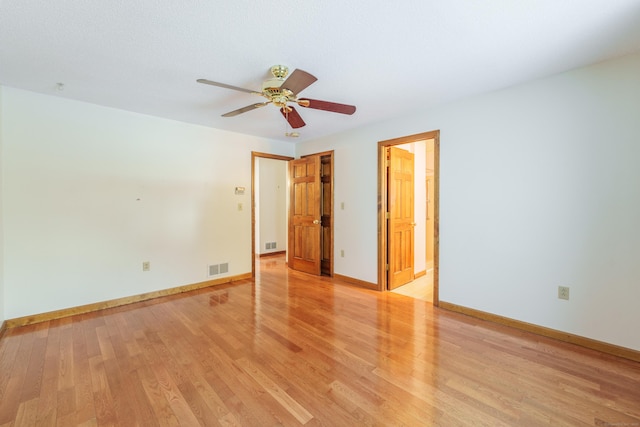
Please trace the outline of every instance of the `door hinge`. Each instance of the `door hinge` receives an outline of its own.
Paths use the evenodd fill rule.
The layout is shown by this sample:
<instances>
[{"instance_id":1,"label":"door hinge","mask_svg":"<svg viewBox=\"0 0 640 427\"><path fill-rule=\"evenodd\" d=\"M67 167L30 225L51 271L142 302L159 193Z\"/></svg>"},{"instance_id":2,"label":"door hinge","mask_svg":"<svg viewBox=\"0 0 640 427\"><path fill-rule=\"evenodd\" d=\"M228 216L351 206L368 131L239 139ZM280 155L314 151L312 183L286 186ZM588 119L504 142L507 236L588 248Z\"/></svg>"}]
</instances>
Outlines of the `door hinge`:
<instances>
[{"instance_id":1,"label":"door hinge","mask_svg":"<svg viewBox=\"0 0 640 427\"><path fill-rule=\"evenodd\" d=\"M386 271L389 271L389 264L386 264Z\"/></svg>"},{"instance_id":2,"label":"door hinge","mask_svg":"<svg viewBox=\"0 0 640 427\"><path fill-rule=\"evenodd\" d=\"M390 213L388 212L385 213L385 218L388 219L390 219Z\"/></svg>"}]
</instances>

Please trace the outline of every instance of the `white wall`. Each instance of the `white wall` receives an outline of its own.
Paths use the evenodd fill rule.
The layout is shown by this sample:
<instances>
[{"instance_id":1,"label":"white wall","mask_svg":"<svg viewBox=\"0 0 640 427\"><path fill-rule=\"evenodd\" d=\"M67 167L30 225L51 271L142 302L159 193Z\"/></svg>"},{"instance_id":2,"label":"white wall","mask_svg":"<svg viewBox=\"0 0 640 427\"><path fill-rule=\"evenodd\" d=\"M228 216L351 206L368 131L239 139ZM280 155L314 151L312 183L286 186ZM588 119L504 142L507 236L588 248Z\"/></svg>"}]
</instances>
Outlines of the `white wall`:
<instances>
[{"instance_id":1,"label":"white wall","mask_svg":"<svg viewBox=\"0 0 640 427\"><path fill-rule=\"evenodd\" d=\"M292 156L293 145L67 100L4 87L2 96L4 261L4 293L7 319L205 281L209 264L229 263L229 272L212 278L251 272L251 207L249 190L242 197L234 194L235 186L251 187L251 150ZM142 272L142 261L151 261L151 272Z\"/></svg>"},{"instance_id":2,"label":"white wall","mask_svg":"<svg viewBox=\"0 0 640 427\"><path fill-rule=\"evenodd\" d=\"M3 98L3 89L0 85L0 326L5 319L5 307L6 303L4 287L4 233L3 220L4 216L3 211L3 133L3 116L2 112L3 104L2 100Z\"/></svg>"},{"instance_id":3,"label":"white wall","mask_svg":"<svg viewBox=\"0 0 640 427\"><path fill-rule=\"evenodd\" d=\"M288 163L286 161L267 158L257 158L260 167L256 172L259 177L259 193L257 198L259 206L259 215L257 214L259 225L255 233L259 236L257 253L262 254L284 251L286 247L287 233L287 218L286 203ZM266 249L265 244L269 242L276 242L276 249Z\"/></svg>"},{"instance_id":4,"label":"white wall","mask_svg":"<svg viewBox=\"0 0 640 427\"><path fill-rule=\"evenodd\" d=\"M376 282L377 260L377 141L439 129L441 133L440 174L440 300L638 350L640 337L634 326L639 324L640 278L640 166L640 53L448 105L298 146L297 155L335 149L336 204L345 201L345 211L335 211L336 250L345 249L345 258L336 257L335 273ZM557 300L557 285L571 286L571 301Z\"/></svg>"},{"instance_id":5,"label":"white wall","mask_svg":"<svg viewBox=\"0 0 640 427\"><path fill-rule=\"evenodd\" d=\"M330 150L334 150L334 255L334 273L343 275L373 283L377 282L377 148L376 139L367 133L367 129L333 136L334 137L296 145L296 157ZM339 256L343 249L344 257Z\"/></svg>"}]
</instances>

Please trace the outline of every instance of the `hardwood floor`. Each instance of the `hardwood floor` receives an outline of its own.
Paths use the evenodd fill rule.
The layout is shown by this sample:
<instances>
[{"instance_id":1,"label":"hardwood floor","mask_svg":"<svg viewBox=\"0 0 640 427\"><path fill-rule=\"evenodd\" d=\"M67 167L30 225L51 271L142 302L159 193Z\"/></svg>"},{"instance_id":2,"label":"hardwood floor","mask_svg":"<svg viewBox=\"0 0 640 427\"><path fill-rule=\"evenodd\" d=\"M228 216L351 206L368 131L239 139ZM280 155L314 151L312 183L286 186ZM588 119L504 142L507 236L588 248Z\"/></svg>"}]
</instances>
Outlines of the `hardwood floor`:
<instances>
[{"instance_id":1,"label":"hardwood floor","mask_svg":"<svg viewBox=\"0 0 640 427\"><path fill-rule=\"evenodd\" d=\"M431 268L426 274L408 283L393 290L392 292L428 302L433 302L433 271Z\"/></svg>"},{"instance_id":2,"label":"hardwood floor","mask_svg":"<svg viewBox=\"0 0 640 427\"><path fill-rule=\"evenodd\" d=\"M265 257L260 262L255 283L250 280L8 330L0 342L0 426L57 426L174 425L309 426L398 425L563 426L640 426L640 364L432 307L429 303L393 293L380 293L286 270L283 257Z\"/></svg>"}]
</instances>

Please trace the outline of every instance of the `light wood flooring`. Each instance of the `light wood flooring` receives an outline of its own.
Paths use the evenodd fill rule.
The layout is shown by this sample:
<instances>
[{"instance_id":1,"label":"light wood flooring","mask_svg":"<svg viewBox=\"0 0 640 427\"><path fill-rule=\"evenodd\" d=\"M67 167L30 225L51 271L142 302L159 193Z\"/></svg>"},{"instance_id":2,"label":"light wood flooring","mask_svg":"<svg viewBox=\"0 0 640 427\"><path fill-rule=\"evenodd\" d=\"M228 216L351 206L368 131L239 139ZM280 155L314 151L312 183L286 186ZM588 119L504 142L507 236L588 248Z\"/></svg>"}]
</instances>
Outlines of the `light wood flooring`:
<instances>
[{"instance_id":1,"label":"light wood flooring","mask_svg":"<svg viewBox=\"0 0 640 427\"><path fill-rule=\"evenodd\" d=\"M393 290L392 292L428 302L433 302L433 270L429 269L426 274L412 281Z\"/></svg>"},{"instance_id":2,"label":"light wood flooring","mask_svg":"<svg viewBox=\"0 0 640 427\"><path fill-rule=\"evenodd\" d=\"M358 288L333 280L287 271L283 257L267 257L259 260L258 278L102 311L8 330L0 341L0 426L233 426L345 426L368 425L393 426L580 426L640 426L640 364L439 309L426 302L390 292L382 293Z\"/></svg>"}]
</instances>

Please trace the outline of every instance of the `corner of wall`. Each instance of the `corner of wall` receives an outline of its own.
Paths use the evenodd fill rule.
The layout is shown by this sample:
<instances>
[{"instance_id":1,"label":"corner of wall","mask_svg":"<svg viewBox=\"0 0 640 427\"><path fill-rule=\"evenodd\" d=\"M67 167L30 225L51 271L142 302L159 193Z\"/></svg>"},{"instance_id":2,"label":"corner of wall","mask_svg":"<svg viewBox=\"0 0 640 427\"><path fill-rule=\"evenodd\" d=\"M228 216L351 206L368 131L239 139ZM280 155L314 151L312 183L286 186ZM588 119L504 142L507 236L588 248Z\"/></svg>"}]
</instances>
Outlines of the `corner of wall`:
<instances>
[{"instance_id":1,"label":"corner of wall","mask_svg":"<svg viewBox=\"0 0 640 427\"><path fill-rule=\"evenodd\" d=\"M5 306L4 277L4 245L3 222L3 158L2 154L3 148L3 134L2 130L3 110L2 86L0 84L0 325L4 326L5 314ZM2 329L0 326L0 337L2 333Z\"/></svg>"}]
</instances>

